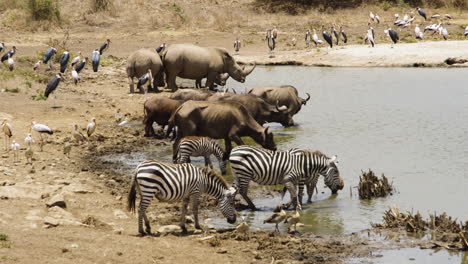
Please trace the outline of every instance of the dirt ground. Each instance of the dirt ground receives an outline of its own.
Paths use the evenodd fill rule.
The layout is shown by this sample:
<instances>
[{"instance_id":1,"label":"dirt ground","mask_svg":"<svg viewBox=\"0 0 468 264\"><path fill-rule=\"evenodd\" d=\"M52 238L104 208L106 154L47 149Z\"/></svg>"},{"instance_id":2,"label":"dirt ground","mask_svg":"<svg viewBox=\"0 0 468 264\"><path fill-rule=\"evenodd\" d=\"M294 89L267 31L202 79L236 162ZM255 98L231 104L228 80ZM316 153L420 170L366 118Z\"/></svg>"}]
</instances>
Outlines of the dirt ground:
<instances>
[{"instance_id":1,"label":"dirt ground","mask_svg":"<svg viewBox=\"0 0 468 264\"><path fill-rule=\"evenodd\" d=\"M137 237L137 218L125 210L126 197L129 187L129 171L117 163L107 163L97 158L103 155L123 152L131 156L132 151L172 144L168 141L144 138L142 125L144 94L128 94L128 84L125 75L125 58L137 48L154 48L165 42L169 44L187 42L207 46L220 46L232 49L234 30L246 44L237 57L240 62L264 64L291 64L345 66L405 66L417 63L439 66L446 57L468 57L467 41L429 42L402 44L390 49L388 42L373 49L355 43L328 51L323 47L319 49L306 49L302 40L301 26L288 24L274 54L268 54L266 43L262 40L264 32L255 27L256 19L251 19L244 28L239 24L238 29L212 30L204 28L172 29L159 30L144 28L132 31L129 25L120 30L115 26L107 30L105 24L88 22L97 17L86 17L78 24L45 32L17 32L14 28L1 26L2 34L9 37L4 42L9 47L17 45L17 70L11 75L0 64L0 120L6 118L13 128L13 139L21 144L20 162L13 164L13 151L5 152L3 132L0 156L0 233L8 236L5 242L0 238L0 263L266 263L342 263L345 259L355 257L370 257L372 251L387 248L426 245L427 241L401 240L397 243L381 243L366 236L367 232L340 236L328 236L276 234L254 229L246 240L234 232L214 233L207 228L205 232L181 236L176 233L158 237ZM85 55L100 46L107 37L112 40L111 49L103 56L105 60L98 73L92 73L89 64L81 75L84 80L75 87L68 72L57 93L57 108L51 108L53 99L36 101L31 98L46 87L41 78L49 79L54 73L46 72L44 66L36 73L20 70L31 68L34 61L38 60L38 52L45 50L51 39L63 40L65 31L71 33L67 45L74 54L81 50ZM43 152L39 151L39 135L33 134L35 140L33 164L26 164L24 138L29 131L31 121L49 125L56 133L47 137ZM179 223L179 204L154 203L148 210L154 231L161 226ZM78 124L82 130L93 116L97 119L96 135L83 144L76 143L72 137L73 125ZM133 126L117 126L114 116L118 108L127 115ZM66 203L66 208L49 207L45 204L58 194ZM66 142L72 145L70 159L64 156L63 149ZM291 35L297 35L299 45L293 48L288 42ZM277 16L267 23L274 24L287 21L283 16ZM114 20L125 19L124 14ZM145 5L144 1L139 1L138 5ZM5 91L17 88L17 92Z\"/></svg>"}]
</instances>

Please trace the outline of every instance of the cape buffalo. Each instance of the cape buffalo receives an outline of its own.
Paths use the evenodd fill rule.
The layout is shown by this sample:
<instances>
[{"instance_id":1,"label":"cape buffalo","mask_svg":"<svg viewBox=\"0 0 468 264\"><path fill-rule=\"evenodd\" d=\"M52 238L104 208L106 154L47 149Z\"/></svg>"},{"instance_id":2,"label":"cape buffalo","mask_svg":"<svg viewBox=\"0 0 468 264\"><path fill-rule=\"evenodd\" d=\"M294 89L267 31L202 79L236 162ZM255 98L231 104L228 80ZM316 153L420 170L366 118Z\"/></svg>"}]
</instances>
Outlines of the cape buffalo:
<instances>
[{"instance_id":1,"label":"cape buffalo","mask_svg":"<svg viewBox=\"0 0 468 264\"><path fill-rule=\"evenodd\" d=\"M177 127L177 135L173 147L173 160L176 158L178 144L183 137L190 136L206 136L215 139L225 139L226 150L224 159L228 158L232 148L231 139L238 145L245 144L240 137L248 136L266 149L276 150L276 146L271 132L257 123L249 113L246 108L237 103L229 102L187 101L181 105L171 117L169 122L170 126L168 130L173 126Z\"/></svg>"},{"instance_id":2,"label":"cape buffalo","mask_svg":"<svg viewBox=\"0 0 468 264\"><path fill-rule=\"evenodd\" d=\"M159 96L154 96L145 101L144 106L144 118L143 122L145 125L145 136L156 136L153 127L153 123L155 122L162 127L163 131L166 125L168 125L168 122L171 116L183 102L171 99L161 95L157 95ZM167 134L171 133L169 130Z\"/></svg>"},{"instance_id":3,"label":"cape buffalo","mask_svg":"<svg viewBox=\"0 0 468 264\"><path fill-rule=\"evenodd\" d=\"M300 111L302 105L306 105L307 101L310 100L310 96L307 92L307 99L304 99L298 96L298 90L293 86L288 85L284 86L268 86L256 87L252 89L247 93L254 94L263 98L272 103L278 102L279 105L283 105L287 106L288 110L291 115L294 115Z\"/></svg>"}]
</instances>

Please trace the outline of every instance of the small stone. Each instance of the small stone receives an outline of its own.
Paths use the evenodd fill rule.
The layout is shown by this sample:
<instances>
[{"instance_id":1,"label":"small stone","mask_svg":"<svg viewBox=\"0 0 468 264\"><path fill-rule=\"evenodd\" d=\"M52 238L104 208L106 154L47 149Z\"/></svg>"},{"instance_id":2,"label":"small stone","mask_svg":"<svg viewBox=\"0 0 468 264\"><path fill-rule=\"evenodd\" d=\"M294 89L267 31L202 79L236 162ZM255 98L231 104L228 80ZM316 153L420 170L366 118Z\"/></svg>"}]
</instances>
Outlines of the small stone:
<instances>
[{"instance_id":1,"label":"small stone","mask_svg":"<svg viewBox=\"0 0 468 264\"><path fill-rule=\"evenodd\" d=\"M181 232L182 230L180 226L176 225L167 225L165 226L161 226L157 231L162 234L167 233Z\"/></svg>"},{"instance_id":2,"label":"small stone","mask_svg":"<svg viewBox=\"0 0 468 264\"><path fill-rule=\"evenodd\" d=\"M120 195L118 195L115 199L118 201L122 200L122 196Z\"/></svg>"},{"instance_id":3,"label":"small stone","mask_svg":"<svg viewBox=\"0 0 468 264\"><path fill-rule=\"evenodd\" d=\"M203 232L203 231L199 229L195 229L193 233L194 234L202 234Z\"/></svg>"},{"instance_id":4,"label":"small stone","mask_svg":"<svg viewBox=\"0 0 468 264\"><path fill-rule=\"evenodd\" d=\"M216 252L219 254L226 254L228 251L225 249L220 249Z\"/></svg>"},{"instance_id":5,"label":"small stone","mask_svg":"<svg viewBox=\"0 0 468 264\"><path fill-rule=\"evenodd\" d=\"M117 210L114 210L114 216L119 219L128 219L128 215L127 217L126 213L119 209L115 209Z\"/></svg>"},{"instance_id":6,"label":"small stone","mask_svg":"<svg viewBox=\"0 0 468 264\"><path fill-rule=\"evenodd\" d=\"M57 219L47 216L44 219L44 223L46 226L46 228L51 227L55 227L59 225L59 221Z\"/></svg>"},{"instance_id":7,"label":"small stone","mask_svg":"<svg viewBox=\"0 0 468 264\"><path fill-rule=\"evenodd\" d=\"M47 207L52 207L57 206L62 208L66 208L66 204L65 200L63 196L59 194L58 194L54 196L46 203Z\"/></svg>"},{"instance_id":8,"label":"small stone","mask_svg":"<svg viewBox=\"0 0 468 264\"><path fill-rule=\"evenodd\" d=\"M123 234L123 228L117 228L119 229L114 229L113 232L114 234L119 235Z\"/></svg>"},{"instance_id":9,"label":"small stone","mask_svg":"<svg viewBox=\"0 0 468 264\"><path fill-rule=\"evenodd\" d=\"M117 252L117 256L122 256L124 254L121 252Z\"/></svg>"}]
</instances>

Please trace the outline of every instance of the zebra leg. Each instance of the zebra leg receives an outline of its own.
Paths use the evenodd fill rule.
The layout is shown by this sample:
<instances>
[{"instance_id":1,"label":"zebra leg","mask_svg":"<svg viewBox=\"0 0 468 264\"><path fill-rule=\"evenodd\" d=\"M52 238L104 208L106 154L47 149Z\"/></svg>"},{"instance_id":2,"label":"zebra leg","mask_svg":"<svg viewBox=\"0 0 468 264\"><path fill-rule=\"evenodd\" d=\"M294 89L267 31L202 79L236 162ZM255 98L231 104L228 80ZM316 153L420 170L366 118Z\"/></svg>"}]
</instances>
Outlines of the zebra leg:
<instances>
[{"instance_id":1,"label":"zebra leg","mask_svg":"<svg viewBox=\"0 0 468 264\"><path fill-rule=\"evenodd\" d=\"M295 184L294 184L291 182L286 182L284 185L288 190L291 196L291 202L293 206L293 208L296 208L298 199L297 198L297 194Z\"/></svg>"},{"instance_id":2,"label":"zebra leg","mask_svg":"<svg viewBox=\"0 0 468 264\"><path fill-rule=\"evenodd\" d=\"M192 210L194 215L195 227L197 229L203 229L200 226L199 222L198 213L199 197L199 193L192 195L191 200L192 198Z\"/></svg>"},{"instance_id":3,"label":"zebra leg","mask_svg":"<svg viewBox=\"0 0 468 264\"><path fill-rule=\"evenodd\" d=\"M298 195L299 202L302 206L303 202L304 188L304 183L299 183L299 186Z\"/></svg>"},{"instance_id":4,"label":"zebra leg","mask_svg":"<svg viewBox=\"0 0 468 264\"><path fill-rule=\"evenodd\" d=\"M239 192L244 199L248 204L251 210L256 211L258 210L254 204L248 196L247 197L249 183L245 184L247 185L243 184L241 186Z\"/></svg>"},{"instance_id":5,"label":"zebra leg","mask_svg":"<svg viewBox=\"0 0 468 264\"><path fill-rule=\"evenodd\" d=\"M213 164L212 164L210 156L206 156L204 157L205 159L205 166L207 167L209 166L212 170L213 168Z\"/></svg>"},{"instance_id":6,"label":"zebra leg","mask_svg":"<svg viewBox=\"0 0 468 264\"><path fill-rule=\"evenodd\" d=\"M147 234L151 234L151 229L149 221L146 215L146 210L148 206L150 201L148 199L148 201L142 197L141 197L139 206L138 217L138 227L139 233L142 237L143 236ZM146 229L146 234L145 231L143 229L143 220L144 218Z\"/></svg>"},{"instance_id":7,"label":"zebra leg","mask_svg":"<svg viewBox=\"0 0 468 264\"><path fill-rule=\"evenodd\" d=\"M180 226L183 234L187 234L187 230L185 226L186 218L187 208L190 201L190 197L189 199L188 197L183 200L183 202L181 216L181 222Z\"/></svg>"}]
</instances>

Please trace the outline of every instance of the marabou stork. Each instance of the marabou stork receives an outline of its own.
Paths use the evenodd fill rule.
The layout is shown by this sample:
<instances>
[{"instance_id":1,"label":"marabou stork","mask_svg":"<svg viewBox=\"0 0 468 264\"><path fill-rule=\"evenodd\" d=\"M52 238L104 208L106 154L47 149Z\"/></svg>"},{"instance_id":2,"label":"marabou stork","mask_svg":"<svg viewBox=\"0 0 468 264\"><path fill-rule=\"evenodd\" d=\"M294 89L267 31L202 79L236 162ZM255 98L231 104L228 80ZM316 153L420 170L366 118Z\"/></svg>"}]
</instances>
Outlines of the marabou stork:
<instances>
[{"instance_id":1,"label":"marabou stork","mask_svg":"<svg viewBox=\"0 0 468 264\"><path fill-rule=\"evenodd\" d=\"M324 25L322 25L322 35L325 40L329 45L331 49L333 46L332 35L326 32L325 27L324 29Z\"/></svg>"},{"instance_id":2,"label":"marabou stork","mask_svg":"<svg viewBox=\"0 0 468 264\"><path fill-rule=\"evenodd\" d=\"M343 41L346 45L347 41L347 36L343 29L343 27L341 24L340 29L340 33L343 39Z\"/></svg>"},{"instance_id":3,"label":"marabou stork","mask_svg":"<svg viewBox=\"0 0 468 264\"><path fill-rule=\"evenodd\" d=\"M80 72L85 66L88 60L88 57L86 57L80 62L79 62L75 68L76 72L79 73L80 73Z\"/></svg>"},{"instance_id":4,"label":"marabou stork","mask_svg":"<svg viewBox=\"0 0 468 264\"><path fill-rule=\"evenodd\" d=\"M166 46L166 43L162 43L157 49L156 47L156 51L158 54L162 54L160 53L165 50Z\"/></svg>"},{"instance_id":5,"label":"marabou stork","mask_svg":"<svg viewBox=\"0 0 468 264\"><path fill-rule=\"evenodd\" d=\"M52 63L53 65L53 59L52 59L55 54L56 54L57 50L55 48L51 47L49 47L44 54L43 61L44 65L45 64L49 63L49 70L52 70L53 68Z\"/></svg>"},{"instance_id":6,"label":"marabou stork","mask_svg":"<svg viewBox=\"0 0 468 264\"><path fill-rule=\"evenodd\" d=\"M9 57L13 57L17 50L16 46L13 46L11 50L10 50L1 57L1 61L2 63L7 60L8 60Z\"/></svg>"},{"instance_id":7,"label":"marabou stork","mask_svg":"<svg viewBox=\"0 0 468 264\"><path fill-rule=\"evenodd\" d=\"M62 77L62 73L58 73L50 80L46 87L44 96L48 98L51 93L54 93L54 99L53 106L55 109L56 105L56 95L55 91L57 88L60 82Z\"/></svg>"},{"instance_id":8,"label":"marabou stork","mask_svg":"<svg viewBox=\"0 0 468 264\"><path fill-rule=\"evenodd\" d=\"M336 26L332 25L331 30L334 36L336 41L335 42L337 46L339 43L339 35L337 31L336 32L335 27Z\"/></svg>"},{"instance_id":9,"label":"marabou stork","mask_svg":"<svg viewBox=\"0 0 468 264\"><path fill-rule=\"evenodd\" d=\"M96 48L96 50L92 52L92 60L91 58L92 62L93 70L94 72L98 72L98 69L100 61L100 54L101 54Z\"/></svg>"},{"instance_id":10,"label":"marabou stork","mask_svg":"<svg viewBox=\"0 0 468 264\"><path fill-rule=\"evenodd\" d=\"M103 51L107 51L109 49L111 41L109 40L111 39L107 39L105 43L99 48L99 55L101 55L105 52Z\"/></svg>"},{"instance_id":11,"label":"marabou stork","mask_svg":"<svg viewBox=\"0 0 468 264\"><path fill-rule=\"evenodd\" d=\"M307 49L310 45L310 40L312 40L312 38L311 34L310 29L307 29L305 35L305 42Z\"/></svg>"},{"instance_id":12,"label":"marabou stork","mask_svg":"<svg viewBox=\"0 0 468 264\"><path fill-rule=\"evenodd\" d=\"M2 52L5 48L5 46L3 42L1 43L0 44L0 52Z\"/></svg>"},{"instance_id":13,"label":"marabou stork","mask_svg":"<svg viewBox=\"0 0 468 264\"><path fill-rule=\"evenodd\" d=\"M33 71L36 71L41 64L42 64L42 60L40 60L36 62L33 67Z\"/></svg>"},{"instance_id":14,"label":"marabou stork","mask_svg":"<svg viewBox=\"0 0 468 264\"><path fill-rule=\"evenodd\" d=\"M424 20L427 20L427 16L425 11L419 7L415 10L417 10L418 14L424 18Z\"/></svg>"},{"instance_id":15,"label":"marabou stork","mask_svg":"<svg viewBox=\"0 0 468 264\"><path fill-rule=\"evenodd\" d=\"M271 54L275 48L275 46L276 42L271 29L268 29L267 32L266 38L267 42L270 52Z\"/></svg>"},{"instance_id":16,"label":"marabou stork","mask_svg":"<svg viewBox=\"0 0 468 264\"><path fill-rule=\"evenodd\" d=\"M153 80L153 76L151 70L152 69L148 69L147 73L142 76L138 79L137 88L138 89L141 91L143 85L144 85L148 82L149 82L148 87L145 89L143 89L145 94L145 98L149 89L152 89Z\"/></svg>"},{"instance_id":17,"label":"marabou stork","mask_svg":"<svg viewBox=\"0 0 468 264\"><path fill-rule=\"evenodd\" d=\"M388 28L386 33L387 33L390 38L392 42L392 44L391 48L393 48L396 43L398 42L399 38L399 37L398 33L394 30L390 28Z\"/></svg>"},{"instance_id":18,"label":"marabou stork","mask_svg":"<svg viewBox=\"0 0 468 264\"><path fill-rule=\"evenodd\" d=\"M464 36L468 36L468 25L465 29Z\"/></svg>"},{"instance_id":19,"label":"marabou stork","mask_svg":"<svg viewBox=\"0 0 468 264\"><path fill-rule=\"evenodd\" d=\"M60 72L64 74L68 66L68 61L69 63L70 56L68 51L64 51L60 58L59 62L60 64Z\"/></svg>"}]
</instances>

